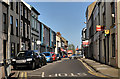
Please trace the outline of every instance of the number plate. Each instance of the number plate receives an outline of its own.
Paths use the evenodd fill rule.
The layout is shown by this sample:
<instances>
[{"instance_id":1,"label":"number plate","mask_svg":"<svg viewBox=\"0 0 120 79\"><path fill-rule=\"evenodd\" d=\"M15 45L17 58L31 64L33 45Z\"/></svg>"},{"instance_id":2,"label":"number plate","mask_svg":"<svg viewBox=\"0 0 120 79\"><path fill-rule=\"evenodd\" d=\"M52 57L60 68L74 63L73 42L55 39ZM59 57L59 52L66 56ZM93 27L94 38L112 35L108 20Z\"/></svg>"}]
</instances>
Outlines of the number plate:
<instances>
[{"instance_id":1,"label":"number plate","mask_svg":"<svg viewBox=\"0 0 120 79\"><path fill-rule=\"evenodd\" d=\"M26 60L17 60L16 63L26 63Z\"/></svg>"}]
</instances>

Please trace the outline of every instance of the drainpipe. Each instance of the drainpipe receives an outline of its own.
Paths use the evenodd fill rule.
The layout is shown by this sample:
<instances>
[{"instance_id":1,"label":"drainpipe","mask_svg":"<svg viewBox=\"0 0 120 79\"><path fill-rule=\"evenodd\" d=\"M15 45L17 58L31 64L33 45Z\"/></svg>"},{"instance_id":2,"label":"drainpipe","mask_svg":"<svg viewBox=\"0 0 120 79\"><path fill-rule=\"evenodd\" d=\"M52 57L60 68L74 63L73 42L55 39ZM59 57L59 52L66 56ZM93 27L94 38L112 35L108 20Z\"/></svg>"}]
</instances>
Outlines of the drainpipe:
<instances>
[{"instance_id":1,"label":"drainpipe","mask_svg":"<svg viewBox=\"0 0 120 79\"><path fill-rule=\"evenodd\" d=\"M8 6L8 11L7 9L8 13L8 20L7 18L8 22L8 39L7 37L8 42L6 43L8 44L7 48L8 46L7 51L7 57L5 61L6 61L6 65L5 69L6 73L6 77L8 77L10 75L11 71L11 67L10 62L11 64L10 58L11 60L11 54L10 50L11 46L10 43L10 39L11 33L10 35L11 31L10 20L10 6ZM9 1L8 0L8 2L9 2ZM9 3L9 5L10 5L10 4ZM7 65L8 65L8 66L7 67Z\"/></svg>"},{"instance_id":2,"label":"drainpipe","mask_svg":"<svg viewBox=\"0 0 120 79\"><path fill-rule=\"evenodd\" d=\"M118 32L117 28L118 30L117 23L117 0L115 0L115 19L116 31L115 38L116 36L116 52L115 50L116 56L116 66L118 66L118 61L117 58L118 60L117 54L118 49L117 51L118 48L117 45L118 41L117 32L118 34L117 30Z\"/></svg>"}]
</instances>

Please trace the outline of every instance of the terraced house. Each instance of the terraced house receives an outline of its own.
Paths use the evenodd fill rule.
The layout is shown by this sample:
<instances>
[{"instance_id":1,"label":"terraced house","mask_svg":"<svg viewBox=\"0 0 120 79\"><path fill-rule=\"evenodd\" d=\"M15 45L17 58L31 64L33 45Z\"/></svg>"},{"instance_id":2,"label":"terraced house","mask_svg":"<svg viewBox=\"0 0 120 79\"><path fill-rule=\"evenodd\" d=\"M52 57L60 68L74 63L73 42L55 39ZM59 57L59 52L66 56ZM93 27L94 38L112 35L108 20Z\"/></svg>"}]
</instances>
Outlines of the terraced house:
<instances>
[{"instance_id":1,"label":"terraced house","mask_svg":"<svg viewBox=\"0 0 120 79\"><path fill-rule=\"evenodd\" d=\"M56 32L54 31L50 28L38 20L38 16L41 14L32 6L31 6L22 0L19 0L19 2L15 0L3 0L1 1L0 2L0 17L3 17L1 18L0 19L0 46L1 44L0 51L0 71L2 71L2 73L0 73L0 78L4 77L8 77L11 73L11 59L15 57L19 51L26 50L39 50L41 52L55 52L56 42ZM6 66L8 67L5 67Z\"/></svg>"},{"instance_id":2,"label":"terraced house","mask_svg":"<svg viewBox=\"0 0 120 79\"><path fill-rule=\"evenodd\" d=\"M34 50L38 50L38 46L37 41L41 40L39 38L39 33L40 25L38 21L38 15L40 15L40 14L34 7L30 6L31 10L31 49Z\"/></svg>"},{"instance_id":3,"label":"terraced house","mask_svg":"<svg viewBox=\"0 0 120 79\"><path fill-rule=\"evenodd\" d=\"M117 36L118 31L118 27L117 23L119 23L118 20L119 19L115 16L119 16L119 13L115 13L119 11L120 7L118 7L119 3L120 2L115 2L112 0L108 2L102 2L100 1L94 2L90 5L88 7L86 11L86 40L89 40L89 46L86 53L86 57L91 58L89 59L93 59L102 63L104 63L115 67L119 67L119 63L118 65L119 61L120 63L119 59L118 55L119 55L118 49L119 49L118 47L119 45L117 41L118 41L119 35ZM100 26L101 26L101 30L99 31L97 31L97 27ZM86 47L83 48L86 49ZM114 7L116 6L117 8Z\"/></svg>"}]
</instances>

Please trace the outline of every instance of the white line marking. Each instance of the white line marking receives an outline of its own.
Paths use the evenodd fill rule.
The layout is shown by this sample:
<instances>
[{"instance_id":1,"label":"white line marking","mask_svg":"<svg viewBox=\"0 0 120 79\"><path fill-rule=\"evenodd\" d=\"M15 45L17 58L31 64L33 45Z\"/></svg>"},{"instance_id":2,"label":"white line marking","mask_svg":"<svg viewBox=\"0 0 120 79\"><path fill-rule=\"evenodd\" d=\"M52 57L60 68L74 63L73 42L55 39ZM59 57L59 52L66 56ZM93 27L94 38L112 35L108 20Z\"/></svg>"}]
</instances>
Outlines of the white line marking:
<instances>
[{"instance_id":1,"label":"white line marking","mask_svg":"<svg viewBox=\"0 0 120 79\"><path fill-rule=\"evenodd\" d=\"M66 72L65 75L66 76L67 76Z\"/></svg>"},{"instance_id":2,"label":"white line marking","mask_svg":"<svg viewBox=\"0 0 120 79\"><path fill-rule=\"evenodd\" d=\"M72 74L71 72L71 76L74 76L73 72Z\"/></svg>"},{"instance_id":3,"label":"white line marking","mask_svg":"<svg viewBox=\"0 0 120 79\"><path fill-rule=\"evenodd\" d=\"M57 74L55 74L55 77L57 77Z\"/></svg>"},{"instance_id":4,"label":"white line marking","mask_svg":"<svg viewBox=\"0 0 120 79\"><path fill-rule=\"evenodd\" d=\"M57 74L60 76L61 78L61 74Z\"/></svg>"},{"instance_id":5,"label":"white line marking","mask_svg":"<svg viewBox=\"0 0 120 79\"><path fill-rule=\"evenodd\" d=\"M44 77L44 72L42 72L42 77Z\"/></svg>"},{"instance_id":6,"label":"white line marking","mask_svg":"<svg viewBox=\"0 0 120 79\"><path fill-rule=\"evenodd\" d=\"M75 75L72 73L71 72L71 76L78 76L76 75Z\"/></svg>"},{"instance_id":7,"label":"white line marking","mask_svg":"<svg viewBox=\"0 0 120 79\"><path fill-rule=\"evenodd\" d=\"M49 75L49 77L52 77L52 75Z\"/></svg>"},{"instance_id":8,"label":"white line marking","mask_svg":"<svg viewBox=\"0 0 120 79\"><path fill-rule=\"evenodd\" d=\"M82 74L85 76L88 74L84 73Z\"/></svg>"},{"instance_id":9,"label":"white line marking","mask_svg":"<svg viewBox=\"0 0 120 79\"><path fill-rule=\"evenodd\" d=\"M80 76L81 76L81 73L76 73Z\"/></svg>"}]
</instances>

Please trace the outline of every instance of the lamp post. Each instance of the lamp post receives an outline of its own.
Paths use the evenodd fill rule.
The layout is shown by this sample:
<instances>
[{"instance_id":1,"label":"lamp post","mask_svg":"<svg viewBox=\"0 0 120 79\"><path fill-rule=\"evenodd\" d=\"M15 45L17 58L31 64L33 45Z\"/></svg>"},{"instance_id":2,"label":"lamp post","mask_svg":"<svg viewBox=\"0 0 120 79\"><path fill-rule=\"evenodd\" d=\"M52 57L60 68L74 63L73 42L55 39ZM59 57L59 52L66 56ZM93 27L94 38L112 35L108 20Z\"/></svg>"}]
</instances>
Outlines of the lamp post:
<instances>
[{"instance_id":1,"label":"lamp post","mask_svg":"<svg viewBox=\"0 0 120 79\"><path fill-rule=\"evenodd\" d=\"M41 41L39 40L37 40L37 43L39 51L40 53L40 47Z\"/></svg>"}]
</instances>

